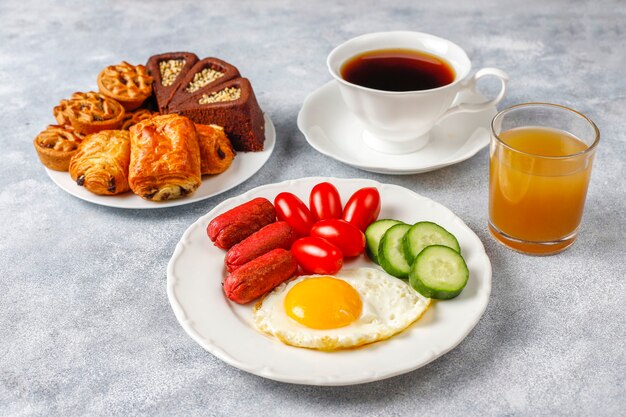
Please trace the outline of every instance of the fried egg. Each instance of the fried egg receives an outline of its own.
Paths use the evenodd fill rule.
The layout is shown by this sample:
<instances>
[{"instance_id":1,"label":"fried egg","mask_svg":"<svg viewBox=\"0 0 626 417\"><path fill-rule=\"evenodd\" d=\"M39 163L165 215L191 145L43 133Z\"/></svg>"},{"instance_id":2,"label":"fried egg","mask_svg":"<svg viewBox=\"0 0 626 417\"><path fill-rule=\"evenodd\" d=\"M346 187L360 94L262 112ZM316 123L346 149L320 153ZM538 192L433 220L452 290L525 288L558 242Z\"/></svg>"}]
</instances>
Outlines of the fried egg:
<instances>
[{"instance_id":1,"label":"fried egg","mask_svg":"<svg viewBox=\"0 0 626 417\"><path fill-rule=\"evenodd\" d=\"M430 299L423 297L402 280L391 276L380 270L371 268L344 269L335 276L319 275L301 276L294 280L281 284L254 307L253 320L259 330L280 340L286 344L299 347L323 350L334 350L355 347L386 339L400 332L420 318L430 304Z\"/></svg>"}]
</instances>

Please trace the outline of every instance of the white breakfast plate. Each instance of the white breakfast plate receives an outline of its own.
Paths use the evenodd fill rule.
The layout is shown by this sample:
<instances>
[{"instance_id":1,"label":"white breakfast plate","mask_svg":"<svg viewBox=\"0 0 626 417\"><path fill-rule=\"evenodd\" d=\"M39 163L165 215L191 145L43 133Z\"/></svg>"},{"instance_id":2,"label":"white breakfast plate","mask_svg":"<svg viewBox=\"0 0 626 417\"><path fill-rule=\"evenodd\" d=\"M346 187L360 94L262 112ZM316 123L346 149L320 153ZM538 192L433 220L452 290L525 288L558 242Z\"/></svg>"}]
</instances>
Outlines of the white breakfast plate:
<instances>
[{"instance_id":1,"label":"white breakfast plate","mask_svg":"<svg viewBox=\"0 0 626 417\"><path fill-rule=\"evenodd\" d=\"M488 303L491 287L491 265L480 239L456 216L444 206L402 187L363 179L305 178L255 188L239 196L228 199L200 218L187 229L176 247L167 269L167 294L174 312L183 329L206 350L225 362L242 370L270 379L292 383L315 385L347 385L375 381L415 370L449 351L463 340L479 320ZM325 352L291 347L257 331L252 323L252 308L254 303L242 306L228 301L223 293L221 283L226 273L223 262L225 252L212 245L206 234L207 224L216 216L255 197L265 197L272 201L278 193L288 190L307 202L309 192L314 185L323 181L329 181L337 187L344 203L355 190L368 186L376 186L381 194L382 209L379 218L396 218L410 223L420 220L430 220L440 224L457 237L470 272L469 284L458 297L449 301L434 302L422 318L401 333L387 340L355 349L331 352ZM345 267L376 266L363 255L355 260L346 263Z\"/></svg>"},{"instance_id":2,"label":"white breakfast plate","mask_svg":"<svg viewBox=\"0 0 626 417\"><path fill-rule=\"evenodd\" d=\"M344 103L337 85L335 81L331 81L309 95L305 100L298 116L298 126L311 146L321 153L344 163L366 171L387 174L405 175L430 171L463 161L471 157L488 144L490 139L489 130L490 121L497 112L495 105L480 112L454 114L444 119L430 131L430 141L421 149L415 152L398 155L382 153L369 148L363 140L363 127L356 117L350 113ZM457 98L467 102L481 102L486 100L480 93L464 92Z\"/></svg>"},{"instance_id":3,"label":"white breakfast plate","mask_svg":"<svg viewBox=\"0 0 626 417\"><path fill-rule=\"evenodd\" d=\"M274 126L269 116L265 113L265 135L264 150L259 152L238 152L231 165L226 171L220 174L211 176L203 175L201 185L194 193L184 198L162 202L152 202L144 199L130 192L114 196L103 196L94 194L76 184L67 172L54 171L46 168L46 172L56 185L73 196L92 203L110 207L132 209L150 209L170 207L188 204L209 198L226 191L244 182L257 172L267 161L273 152L276 140L276 134Z\"/></svg>"}]
</instances>

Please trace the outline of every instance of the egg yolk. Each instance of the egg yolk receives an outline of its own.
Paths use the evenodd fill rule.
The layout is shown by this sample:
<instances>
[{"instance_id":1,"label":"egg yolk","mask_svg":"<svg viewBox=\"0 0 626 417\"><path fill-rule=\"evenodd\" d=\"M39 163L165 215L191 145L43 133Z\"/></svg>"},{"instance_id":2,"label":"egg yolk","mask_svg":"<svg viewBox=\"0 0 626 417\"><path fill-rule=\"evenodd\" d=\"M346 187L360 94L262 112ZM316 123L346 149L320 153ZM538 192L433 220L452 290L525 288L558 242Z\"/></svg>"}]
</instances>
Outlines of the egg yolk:
<instances>
[{"instance_id":1,"label":"egg yolk","mask_svg":"<svg viewBox=\"0 0 626 417\"><path fill-rule=\"evenodd\" d=\"M306 279L293 286L284 299L284 305L287 315L304 326L315 329L332 329L346 326L360 317L362 309L362 302L359 293L350 285L344 281L336 278L326 276Z\"/></svg>"}]
</instances>

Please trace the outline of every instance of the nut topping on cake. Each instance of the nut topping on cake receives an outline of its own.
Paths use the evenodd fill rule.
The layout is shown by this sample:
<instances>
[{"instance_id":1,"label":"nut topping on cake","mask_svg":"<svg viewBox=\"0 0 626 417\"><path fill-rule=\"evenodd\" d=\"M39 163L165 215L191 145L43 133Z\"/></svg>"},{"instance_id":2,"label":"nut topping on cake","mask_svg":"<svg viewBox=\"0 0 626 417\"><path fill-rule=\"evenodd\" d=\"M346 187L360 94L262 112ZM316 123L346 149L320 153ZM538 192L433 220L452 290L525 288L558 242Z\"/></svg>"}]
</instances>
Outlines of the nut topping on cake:
<instances>
[{"instance_id":1,"label":"nut topping on cake","mask_svg":"<svg viewBox=\"0 0 626 417\"><path fill-rule=\"evenodd\" d=\"M192 93L196 91L214 81L219 78L224 76L224 73L213 69L208 66L201 71L195 74L192 82L187 86L186 90L188 93Z\"/></svg>"},{"instance_id":2,"label":"nut topping on cake","mask_svg":"<svg viewBox=\"0 0 626 417\"><path fill-rule=\"evenodd\" d=\"M241 96L241 92L240 88L231 87L209 94L211 95L203 94L198 103L201 104L207 104L221 102L233 101L239 99Z\"/></svg>"},{"instance_id":3,"label":"nut topping on cake","mask_svg":"<svg viewBox=\"0 0 626 417\"><path fill-rule=\"evenodd\" d=\"M263 150L265 135L265 122L263 113L258 104L251 85L248 79L239 77L216 85L211 84L202 88L194 93L186 93L176 96L169 105L169 111L188 117L197 124L202 124L206 125L215 124L223 127L226 134L235 150L245 152ZM228 72L225 76L221 79L228 77Z\"/></svg>"},{"instance_id":4,"label":"nut topping on cake","mask_svg":"<svg viewBox=\"0 0 626 417\"><path fill-rule=\"evenodd\" d=\"M179 75L185 65L186 60L182 59L173 59L169 60L164 60L159 62L159 69L161 76L161 84L164 86L169 86L173 85L176 79Z\"/></svg>"}]
</instances>

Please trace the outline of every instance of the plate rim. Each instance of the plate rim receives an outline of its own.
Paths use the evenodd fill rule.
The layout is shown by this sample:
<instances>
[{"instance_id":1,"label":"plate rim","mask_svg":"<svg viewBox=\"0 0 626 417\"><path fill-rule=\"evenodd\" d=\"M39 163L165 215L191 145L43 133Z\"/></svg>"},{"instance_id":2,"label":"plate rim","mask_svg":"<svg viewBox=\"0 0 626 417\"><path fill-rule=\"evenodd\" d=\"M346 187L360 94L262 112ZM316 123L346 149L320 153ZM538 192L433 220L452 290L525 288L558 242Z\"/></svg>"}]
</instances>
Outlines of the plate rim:
<instances>
[{"instance_id":1,"label":"plate rim","mask_svg":"<svg viewBox=\"0 0 626 417\"><path fill-rule=\"evenodd\" d=\"M423 173L432 171L462 162L474 156L488 145L490 141L486 141L482 144L455 158L437 164L415 169L395 169L383 166L361 164L356 161L352 161L342 156L337 155L323 149L313 140L312 140L304 121L307 116L305 110L308 107L312 106L311 102L318 96L334 88L338 88L335 80L331 80L313 91L306 96L298 113L297 122L298 128L303 135L310 146L318 152L324 155L350 166L369 172L391 175L410 175ZM493 105L493 109L497 112L497 108ZM476 94L481 95L477 91Z\"/></svg>"},{"instance_id":2,"label":"plate rim","mask_svg":"<svg viewBox=\"0 0 626 417\"><path fill-rule=\"evenodd\" d=\"M209 195L197 196L193 194L186 198L178 199L165 202L145 202L151 205L132 206L116 203L115 196L102 196L94 194L90 194L86 196L79 195L70 191L62 184L57 181L56 175L61 174L70 174L67 172L54 171L44 166L45 171L49 178L55 185L66 193L77 199L93 204L106 207L129 210L148 210L169 208L196 203L216 196L225 192L247 181L259 171L269 160L275 148L277 137L275 127L272 120L267 113L264 113L265 129L265 139L263 152L267 152L266 158L257 168L243 176L241 180ZM138 195L133 197L141 199ZM138 201L133 198L133 201Z\"/></svg>"},{"instance_id":3,"label":"plate rim","mask_svg":"<svg viewBox=\"0 0 626 417\"><path fill-rule=\"evenodd\" d=\"M168 300L179 324L190 337L204 349L227 364L246 372L269 379L281 382L306 385L331 386L339 386L361 384L386 379L416 370L424 366L449 352L461 343L475 327L483 315L488 305L492 287L492 265L481 240L467 224L449 209L433 200L405 187L393 184L383 183L373 180L361 178L308 177L304 177L255 187L239 195L226 199L201 216L188 226L178 242L168 263L166 289ZM485 268L485 282L482 288L486 292L483 304L479 306L476 316L471 322L460 337L440 351L431 351L428 359L413 366L401 369L397 371L347 380L336 379L316 380L311 380L304 377L299 378L267 371L265 367L259 368L241 362L230 356L219 347L206 341L193 327L175 293L175 289L178 279L174 273L174 267L177 260L180 256L190 235L198 225L220 212L224 206L235 200L245 200L272 187L289 185L302 181L330 181L365 182L375 186L389 186L401 189L433 203L447 211L460 226L466 229L479 244L476 248L478 257L482 259L482 264Z\"/></svg>"}]
</instances>

